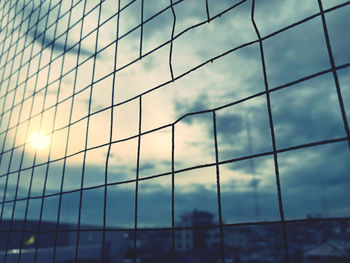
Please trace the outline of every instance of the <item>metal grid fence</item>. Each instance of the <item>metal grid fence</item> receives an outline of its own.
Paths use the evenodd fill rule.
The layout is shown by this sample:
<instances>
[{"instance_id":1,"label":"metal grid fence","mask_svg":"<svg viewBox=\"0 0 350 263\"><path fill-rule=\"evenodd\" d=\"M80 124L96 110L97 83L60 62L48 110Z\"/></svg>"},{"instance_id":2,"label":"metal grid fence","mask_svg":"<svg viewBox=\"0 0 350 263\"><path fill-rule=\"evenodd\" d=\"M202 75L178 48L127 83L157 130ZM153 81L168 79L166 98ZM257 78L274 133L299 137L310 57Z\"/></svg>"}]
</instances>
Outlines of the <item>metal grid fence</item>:
<instances>
[{"instance_id":1,"label":"metal grid fence","mask_svg":"<svg viewBox=\"0 0 350 263\"><path fill-rule=\"evenodd\" d=\"M171 262L177 261L175 242L176 230L192 229L192 226L177 226L175 214L175 181L177 175L185 172L213 166L216 171L216 184L218 224L197 227L219 229L220 247L219 262L225 262L225 242L224 229L228 227L250 225L280 225L282 232L284 262L291 262L286 225L291 222L303 222L307 220L286 220L284 215L283 190L280 183L279 154L322 145L346 142L350 145L350 132L341 89L338 78L338 71L349 67L350 63L339 65L335 63L327 25L326 15L349 6L350 0L324 10L321 0L317 1L320 11L266 35L261 34L255 18L256 0L232 1L232 5L212 16L209 1L201 1L200 6L205 6L206 20L195 23L179 32L175 31L178 15L174 10L185 0L171 1L164 8L145 19L144 10L146 0L120 1L69 1L39 0L37 1L2 1L0 6L1 18L1 32L0 36L1 62L0 68L1 82L0 100L1 104L1 175L1 238L5 246L1 261L8 262L12 239L17 238L19 244L16 261L20 263L28 234L35 234L35 240L40 240L42 234L53 234L52 257L53 263L59 250L59 234L63 232L76 233L74 257L77 263L79 256L79 240L84 232L98 232L102 233L100 262L107 262L106 253L106 236L109 232L128 231L132 234L132 260L137 263L138 247L138 237L145 231L159 230L171 232ZM189 112L172 122L150 130L143 130L143 98L149 94L157 91L230 54L253 45L258 45L260 53L260 64L264 85L264 90L220 106L203 110ZM283 89L293 89L296 85L329 73L332 74L336 90L338 104L345 132L343 137L331 138L278 149L276 143L274 122L270 98L270 94ZM272 155L273 160L279 212L279 220L241 223L225 223L222 216L220 166L255 158ZM328 69L310 74L281 85L273 86L269 83L264 52L265 41L315 19L320 19L329 58L329 65ZM242 5L249 6L251 23L256 35L255 40L232 47L179 74L173 69L174 49L179 38L191 31L219 20ZM217 113L221 110L255 99L264 97L267 109L272 150L228 159L220 160L219 154L217 127ZM215 161L188 167L176 169L175 151L176 125L187 117L211 113L215 157ZM163 48L168 47L168 69L171 77L162 83L123 100L118 100L118 73L130 70L131 66ZM140 182L157 179L165 176L171 176L171 227L141 228L138 222L138 212L140 208L138 196ZM171 171L140 177L140 156L142 139L147 135L171 128ZM132 228L111 228L106 224L107 196L107 187L135 182L134 222ZM44 114L53 110L52 127L47 135L51 136L64 129L67 133L62 142L64 146L64 156L53 157L55 150L50 143L47 160L38 164L37 158L38 150L33 153L31 166L24 165L29 146L30 128L23 130L23 126L39 119L37 126L38 130L44 125ZM137 139L136 174L134 179L110 181L107 174L111 164L111 150L113 146L133 139ZM102 112L108 112L109 118L108 141L92 146L88 143L90 128L85 129L83 149L75 151L69 151L68 147L71 129L76 124L86 120L86 128L93 117ZM87 228L81 223L83 196L84 190L103 189L103 223L101 228ZM145 26L166 12L172 15L172 25L170 38L153 49L144 51ZM122 139L115 139L115 110L129 103L138 103L138 133ZM105 162L104 183L90 186L83 184L88 152L103 147L108 147ZM60 216L63 195L69 193L79 193L78 223L76 229L60 229ZM64 182L67 160L79 154L83 155L80 187L73 190L64 190ZM112 78L110 103L96 111L92 111L93 87L107 79ZM120 65L117 60L125 54L119 52L119 43L135 32L139 35L137 56ZM59 191L47 194L46 189L50 166L59 161L63 161L62 178ZM140 23L126 32L120 34L120 18L124 13L135 5L140 5ZM58 199L56 226L48 230L43 227L45 215L44 200L55 195ZM26 225L30 200L40 200L38 228L32 229ZM89 92L87 98L88 110L80 117L73 120L73 106L77 96L85 91ZM43 188L40 195L32 196L34 170L39 167L44 167ZM112 69L106 74L97 72L98 62L107 58L100 55L109 48L113 49L114 58L110 57ZM115 35L109 43L99 43L99 36L102 27L112 20L115 28ZM87 61L92 61L92 73L85 76L87 84L82 87L78 85L78 73ZM73 74L72 90L71 95L62 99L60 94L64 79L69 74ZM22 228L15 227L15 218L16 205L25 200L25 210ZM26 171L30 174L29 190L23 196L19 187L21 174ZM94 12L97 22L90 31L85 32L86 18ZM93 50L84 49L83 44L92 34L96 34ZM58 86L54 101L49 107L45 102L54 85ZM74 66L65 70L67 55L76 54ZM33 262L39 262L40 242L35 242ZM70 104L67 116L59 116L59 106ZM78 29L74 35L76 43L69 43L68 36L77 25ZM54 124L61 118L67 118L67 123L58 129ZM15 189L8 188L11 178L16 178ZM103 10L108 5L110 13L108 17L103 17ZM6 207L11 207L10 218L5 218ZM60 22L64 18L69 20L65 29ZM20 136L26 139L19 145L15 139ZM36 100L39 93L43 97L39 107ZM82 15L75 17L74 13L78 8ZM16 157L19 161L16 168L12 169ZM11 198L6 198L10 191L14 191ZM322 218L322 221L335 220L331 218Z\"/></svg>"}]
</instances>

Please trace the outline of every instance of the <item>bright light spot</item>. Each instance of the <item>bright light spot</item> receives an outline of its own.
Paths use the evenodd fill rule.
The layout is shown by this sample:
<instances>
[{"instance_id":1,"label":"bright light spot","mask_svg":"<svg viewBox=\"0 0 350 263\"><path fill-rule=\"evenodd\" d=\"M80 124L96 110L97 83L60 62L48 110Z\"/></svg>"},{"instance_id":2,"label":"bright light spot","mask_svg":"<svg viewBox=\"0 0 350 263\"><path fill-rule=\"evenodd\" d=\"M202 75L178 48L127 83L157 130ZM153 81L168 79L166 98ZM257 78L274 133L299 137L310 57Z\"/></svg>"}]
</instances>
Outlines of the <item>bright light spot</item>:
<instances>
[{"instance_id":1,"label":"bright light spot","mask_svg":"<svg viewBox=\"0 0 350 263\"><path fill-rule=\"evenodd\" d=\"M40 150L43 149L48 146L50 142L50 138L42 132L38 133L39 132L34 132L29 138L29 142L32 147Z\"/></svg>"}]
</instances>

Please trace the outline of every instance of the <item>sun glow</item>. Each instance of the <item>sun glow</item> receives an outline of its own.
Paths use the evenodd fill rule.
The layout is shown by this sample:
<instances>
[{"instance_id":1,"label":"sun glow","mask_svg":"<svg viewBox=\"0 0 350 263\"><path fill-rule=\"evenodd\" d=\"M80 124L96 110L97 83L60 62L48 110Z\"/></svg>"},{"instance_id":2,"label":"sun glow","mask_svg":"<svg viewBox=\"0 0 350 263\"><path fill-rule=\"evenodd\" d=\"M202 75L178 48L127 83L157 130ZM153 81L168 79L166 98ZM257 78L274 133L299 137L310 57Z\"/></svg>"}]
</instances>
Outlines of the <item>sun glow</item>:
<instances>
[{"instance_id":1,"label":"sun glow","mask_svg":"<svg viewBox=\"0 0 350 263\"><path fill-rule=\"evenodd\" d=\"M46 135L42 132L34 132L29 138L29 142L32 147L40 150L45 148L50 144L50 140L49 136Z\"/></svg>"}]
</instances>

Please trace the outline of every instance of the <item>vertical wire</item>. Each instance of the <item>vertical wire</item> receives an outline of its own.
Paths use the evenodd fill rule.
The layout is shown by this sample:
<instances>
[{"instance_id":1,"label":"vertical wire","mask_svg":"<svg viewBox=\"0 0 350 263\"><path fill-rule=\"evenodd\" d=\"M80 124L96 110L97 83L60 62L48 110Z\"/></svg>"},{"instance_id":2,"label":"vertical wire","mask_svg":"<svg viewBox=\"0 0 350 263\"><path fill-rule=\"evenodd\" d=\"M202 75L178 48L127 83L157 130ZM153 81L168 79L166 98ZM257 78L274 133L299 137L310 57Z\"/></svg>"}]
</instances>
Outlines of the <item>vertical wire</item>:
<instances>
[{"instance_id":1,"label":"vertical wire","mask_svg":"<svg viewBox=\"0 0 350 263\"><path fill-rule=\"evenodd\" d=\"M251 16L251 20L255 31L259 41L260 53L263 73L265 88L267 106L269 121L271 138L273 150L274 162L275 173L277 190L278 194L278 200L282 231L283 235L284 246L285 256L285 262L288 263L290 262L288 244L288 240L283 208L282 196L281 189L279 173L279 168L278 164L277 151L275 136L273 120L272 115L271 104L269 90L269 84L268 84L266 68L264 53L262 39L259 31L254 19L255 5L255 0L252 0Z\"/></svg>"},{"instance_id":2,"label":"vertical wire","mask_svg":"<svg viewBox=\"0 0 350 263\"><path fill-rule=\"evenodd\" d=\"M96 37L94 55L93 69L92 76L92 83L94 82L96 63L97 58L98 46L99 40L98 42L101 17L101 6L102 2L100 2L97 8L98 8L98 19L96 31ZM92 98L93 91L94 85L92 84L90 90L89 101L88 114L87 133L85 149L84 154L83 167L82 182L81 187L83 188L84 175L86 162L86 153L88 138L89 122L91 110ZM105 203L105 199L104 199L103 220L103 226L102 235L103 233L101 248L101 254L100 261L101 259L104 263L104 250L105 230L105 208L106 210ZM82 198L81 200L80 198L80 207L81 207ZM106 192L104 190L104 196L105 197ZM78 227L80 227L80 223L79 222ZM106 191L105 186L104 185L104 189ZM106 163L107 161L107 156L106 158ZM81 213L81 209L80 208L80 213Z\"/></svg>"},{"instance_id":3,"label":"vertical wire","mask_svg":"<svg viewBox=\"0 0 350 263\"><path fill-rule=\"evenodd\" d=\"M175 167L174 169L175 155L175 126L173 123L172 128L172 150L171 154L172 158L171 162L172 176L172 206L171 210L172 214L172 263L175 263L176 258L175 243L175 198L175 177L174 173Z\"/></svg>"},{"instance_id":4,"label":"vertical wire","mask_svg":"<svg viewBox=\"0 0 350 263\"><path fill-rule=\"evenodd\" d=\"M134 231L134 248L133 263L137 263L137 234L138 214L138 193L139 173L140 153L141 138L141 134L142 114L142 96L139 96L139 114L138 141L137 158L136 173L136 177L135 196L135 202Z\"/></svg>"},{"instance_id":5,"label":"vertical wire","mask_svg":"<svg viewBox=\"0 0 350 263\"><path fill-rule=\"evenodd\" d=\"M169 56L169 67L172 81L174 81L174 76L172 64L172 60L173 44L175 30L176 20L176 16L174 8L173 4L174 5L172 0L170 0L171 12L172 10L173 18L173 23L171 35L170 47Z\"/></svg>"},{"instance_id":6,"label":"vertical wire","mask_svg":"<svg viewBox=\"0 0 350 263\"><path fill-rule=\"evenodd\" d=\"M77 235L75 253L75 258L73 262L78 263L78 260L80 236L81 214L82 206L83 190L82 190L84 182L85 167L86 159L87 146L88 142L89 130L90 117L91 109L92 85L94 79L95 67L96 56L96 52L95 51L93 64L93 69L91 77L91 84L89 98L87 123L85 136L85 140L83 156L82 174L81 179L80 188L79 207L78 218ZM82 39L82 35L84 23L84 19L82 19L82 23L81 28L79 39L80 40ZM79 50L77 58L77 66L79 62L81 43L81 42L79 42ZM85 1L84 4L83 13L83 17L85 14L87 1ZM96 44L95 49L96 51L97 45L97 36L96 38ZM76 77L77 75L77 69L76 71Z\"/></svg>"},{"instance_id":7,"label":"vertical wire","mask_svg":"<svg viewBox=\"0 0 350 263\"><path fill-rule=\"evenodd\" d=\"M107 192L108 186L107 188L108 178L108 168L110 159L110 155L112 144L113 138L114 116L113 112L114 98L115 97L117 84L116 83L116 72L113 73L113 74L111 106L111 116L110 135L108 148L106 160L104 188L104 205L103 226L103 230L102 251L102 262L105 262L105 254L106 232L106 226L107 206ZM119 28L120 6L120 1L122 0L118 0L118 11L117 22L116 39L115 48L114 65L114 69L118 68L117 67L118 51L118 44ZM108 259L107 263L108 261L109 263L109 257Z\"/></svg>"},{"instance_id":8,"label":"vertical wire","mask_svg":"<svg viewBox=\"0 0 350 263\"><path fill-rule=\"evenodd\" d=\"M225 263L225 254L224 241L223 224L222 215L221 198L220 177L219 161L218 150L217 134L216 119L216 113L217 112L213 111L213 124L214 136L215 152L216 172L217 190L218 210L219 221L220 229L220 239L221 253L221 257L222 263Z\"/></svg>"},{"instance_id":9,"label":"vertical wire","mask_svg":"<svg viewBox=\"0 0 350 263\"><path fill-rule=\"evenodd\" d=\"M325 15L322 4L322 0L318 0L318 3L320 11L323 29L326 43L330 62L332 70L333 77L336 88L338 100L341 112L344 127L347 138L349 149L350 147L350 132L349 125L346 114L345 108L341 91L338 76L332 51L332 47L330 41L326 22Z\"/></svg>"},{"instance_id":10,"label":"vertical wire","mask_svg":"<svg viewBox=\"0 0 350 263\"><path fill-rule=\"evenodd\" d=\"M207 21L209 24L211 20L210 16L210 12L209 7L208 0L204 0L206 1L206 9Z\"/></svg>"},{"instance_id":11,"label":"vertical wire","mask_svg":"<svg viewBox=\"0 0 350 263\"><path fill-rule=\"evenodd\" d=\"M140 42L140 47L139 54L141 60L142 57L143 42L144 20L144 0L141 0L141 25Z\"/></svg>"}]
</instances>

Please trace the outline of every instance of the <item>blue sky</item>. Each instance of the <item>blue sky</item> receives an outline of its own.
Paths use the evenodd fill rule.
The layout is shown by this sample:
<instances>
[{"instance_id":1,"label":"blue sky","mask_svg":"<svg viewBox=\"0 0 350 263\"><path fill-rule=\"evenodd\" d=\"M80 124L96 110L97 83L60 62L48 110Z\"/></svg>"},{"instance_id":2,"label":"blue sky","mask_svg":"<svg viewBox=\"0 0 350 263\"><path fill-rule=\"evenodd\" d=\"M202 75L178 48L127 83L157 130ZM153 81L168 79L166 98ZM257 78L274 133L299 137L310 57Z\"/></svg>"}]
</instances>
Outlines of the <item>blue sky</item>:
<instances>
[{"instance_id":1,"label":"blue sky","mask_svg":"<svg viewBox=\"0 0 350 263\"><path fill-rule=\"evenodd\" d=\"M142 95L142 115L141 132L148 132L175 122L175 170L215 163L215 150L212 112L181 117L185 114L217 108L265 91L259 45L251 20L251 1L245 1L212 21L187 31L188 27L207 21L205 2L192 0L181 1L174 6L176 18L172 51L172 65L175 81L171 81L169 66L170 43L139 59L140 53L140 26L130 34L124 35L140 23L141 1L134 1L120 13L117 54L115 62L115 43L118 6L107 0L102 5L98 41L97 36L98 11L92 1L86 7L81 39L80 35L83 1L75 5L68 25L69 1L63 1L55 35L58 6L49 13L47 29L40 21L17 42L26 47L23 52L14 51L14 71L4 70L0 95L3 114L0 129L4 153L1 158L1 176L10 172L6 200L13 200L16 186L19 182L18 199L27 197L32 170L18 171L35 165L30 196L43 196L44 178L48 170L48 176L45 195L59 193L64 173L63 192L81 189L83 161L86 157L83 188L104 184L108 145L111 136L113 142L108 163L108 184L136 179L140 100L137 96ZM346 137L332 71L280 90L273 89L299 79L331 68L320 15L312 19L263 41L268 84L271 91L271 106L277 150L309 143ZM282 197L286 219L300 219L309 214L333 217L349 217L349 148L345 140L336 143L278 153ZM279 220L279 214L273 154L252 159L219 165L223 221L227 223L268 220ZM262 95L216 111L219 162L251 155L272 152L272 147L266 96ZM175 216L177 220L183 212L195 209L210 211L218 221L216 170L214 166L175 173ZM138 227L171 226L171 174L140 181L138 191ZM319 12L318 1L259 1L255 8L255 20L262 37ZM171 172L171 126L142 135L140 146L140 178ZM107 186L107 225L114 227L133 227L135 198L135 182ZM336 67L350 62L350 37L348 31L350 5L325 14ZM170 8L143 25L143 55L171 39L173 15ZM102 226L104 187L83 191L82 224ZM79 192L63 194L60 223L76 223ZM350 71L348 67L337 71L348 120L350 109ZM43 214L45 220L56 221L59 196L45 197ZM50 146L40 150L33 149L28 140L34 131L40 131L50 137ZM144 20L150 17L169 5L168 1L153 1L145 1ZM210 17L214 17L239 1L213 1L208 1ZM48 15L44 12L32 13L30 6L24 9L23 15L31 15L31 22L22 22L23 29ZM28 219L37 219L41 201L32 198L29 202ZM177 78L195 67L225 52L248 42L252 43L202 66L194 71ZM24 218L26 200L15 203L14 219ZM13 211L13 202L3 205L3 218L10 218ZM346 1L322 1L325 9ZM6 177L2 176L0 191L3 196ZM28 64L30 46L36 55ZM26 82L25 73L29 64L29 78ZM254 211L257 204L260 212L258 217ZM65 37L69 51L64 52ZM84 158L85 141L88 150ZM38 5L39 1L33 1L33 8ZM65 151L69 157L64 164ZM121 1L123 8L129 1ZM4 97L8 86L11 91ZM42 8L49 7L47 0ZM60 1L52 1L52 7ZM254 190L258 198L254 200Z\"/></svg>"}]
</instances>

